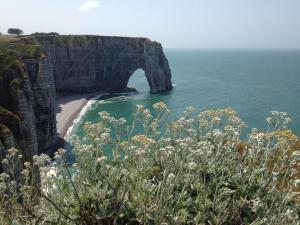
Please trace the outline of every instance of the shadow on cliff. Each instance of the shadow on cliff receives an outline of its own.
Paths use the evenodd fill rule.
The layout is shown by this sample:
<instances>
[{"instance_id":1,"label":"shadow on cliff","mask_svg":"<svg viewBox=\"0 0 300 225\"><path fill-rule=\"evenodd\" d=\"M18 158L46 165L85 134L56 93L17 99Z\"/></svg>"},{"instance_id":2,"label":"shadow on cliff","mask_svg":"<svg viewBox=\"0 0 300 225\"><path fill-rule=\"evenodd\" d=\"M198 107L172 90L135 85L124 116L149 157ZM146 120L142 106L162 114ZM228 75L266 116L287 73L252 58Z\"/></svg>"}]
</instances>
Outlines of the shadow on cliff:
<instances>
[{"instance_id":1,"label":"shadow on cliff","mask_svg":"<svg viewBox=\"0 0 300 225\"><path fill-rule=\"evenodd\" d=\"M47 154L53 159L54 156L56 151L59 149L65 149L66 151L66 161L71 164L75 163L76 162L74 153L73 152L71 143L64 139L65 138L59 137L57 141L53 147L51 148Z\"/></svg>"}]
</instances>

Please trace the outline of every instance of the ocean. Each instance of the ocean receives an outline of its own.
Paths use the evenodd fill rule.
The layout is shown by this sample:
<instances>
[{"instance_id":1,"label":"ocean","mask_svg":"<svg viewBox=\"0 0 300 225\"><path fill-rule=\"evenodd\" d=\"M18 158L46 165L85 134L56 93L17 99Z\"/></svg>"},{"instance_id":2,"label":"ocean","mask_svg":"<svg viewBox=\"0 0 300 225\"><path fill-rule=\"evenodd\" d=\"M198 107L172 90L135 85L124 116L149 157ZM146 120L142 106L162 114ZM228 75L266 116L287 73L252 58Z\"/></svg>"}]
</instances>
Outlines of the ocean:
<instances>
[{"instance_id":1,"label":"ocean","mask_svg":"<svg viewBox=\"0 0 300 225\"><path fill-rule=\"evenodd\" d=\"M237 111L238 114L247 125L248 127L245 134L254 127L260 129L266 129L266 119L272 110L288 112L293 121L290 127L300 136L300 50L254 49L166 49L165 52L169 62L172 74L173 90L164 94L150 94L148 84L145 76L143 70L137 70L130 78L129 86L134 87L140 92L136 94L120 95L112 96L106 99L95 100L74 127L72 134L75 134L81 138L85 138L82 124L88 121L95 122L99 121L98 111L106 111L117 117L125 117L129 122L132 118L132 114L136 111L136 105L140 104L150 108L155 102L164 101L171 111L170 119L179 117L187 106L194 106L197 112L209 109L217 109L230 107Z\"/></svg>"}]
</instances>

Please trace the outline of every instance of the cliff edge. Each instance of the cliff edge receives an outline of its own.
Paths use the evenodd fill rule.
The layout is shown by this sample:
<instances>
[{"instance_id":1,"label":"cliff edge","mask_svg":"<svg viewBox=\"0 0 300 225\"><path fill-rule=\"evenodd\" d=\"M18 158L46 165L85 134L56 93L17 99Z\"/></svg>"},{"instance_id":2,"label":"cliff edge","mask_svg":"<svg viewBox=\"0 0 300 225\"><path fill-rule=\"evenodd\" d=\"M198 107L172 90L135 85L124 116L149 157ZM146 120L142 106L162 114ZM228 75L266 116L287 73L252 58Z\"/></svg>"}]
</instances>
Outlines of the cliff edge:
<instances>
[{"instance_id":1,"label":"cliff edge","mask_svg":"<svg viewBox=\"0 0 300 225\"><path fill-rule=\"evenodd\" d=\"M44 152L55 144L58 138L56 129L55 108L55 99L56 93L82 93L95 91L122 92L127 90L127 86L130 76L138 69L144 69L151 93L163 92L172 89L171 74L168 62L165 56L161 45L146 38L109 37L102 36L72 35L50 35L14 36L0 35L0 160L5 156L7 149L15 147L21 150L27 161L35 154Z\"/></svg>"}]
</instances>

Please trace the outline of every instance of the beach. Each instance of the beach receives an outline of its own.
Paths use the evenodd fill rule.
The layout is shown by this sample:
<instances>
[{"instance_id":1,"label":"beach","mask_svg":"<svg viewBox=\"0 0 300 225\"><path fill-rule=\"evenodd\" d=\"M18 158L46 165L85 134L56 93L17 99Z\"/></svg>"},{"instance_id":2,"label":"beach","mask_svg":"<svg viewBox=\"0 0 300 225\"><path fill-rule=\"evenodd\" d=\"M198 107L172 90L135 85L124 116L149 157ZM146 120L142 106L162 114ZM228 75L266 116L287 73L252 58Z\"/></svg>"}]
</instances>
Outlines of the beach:
<instances>
[{"instance_id":1,"label":"beach","mask_svg":"<svg viewBox=\"0 0 300 225\"><path fill-rule=\"evenodd\" d=\"M74 120L75 120L82 109L87 103L89 99L96 95L92 94L88 93L90 94L82 94L67 96L58 96L56 99L56 110L57 132L59 136L59 137L64 138L66 135L68 130L73 124Z\"/></svg>"}]
</instances>

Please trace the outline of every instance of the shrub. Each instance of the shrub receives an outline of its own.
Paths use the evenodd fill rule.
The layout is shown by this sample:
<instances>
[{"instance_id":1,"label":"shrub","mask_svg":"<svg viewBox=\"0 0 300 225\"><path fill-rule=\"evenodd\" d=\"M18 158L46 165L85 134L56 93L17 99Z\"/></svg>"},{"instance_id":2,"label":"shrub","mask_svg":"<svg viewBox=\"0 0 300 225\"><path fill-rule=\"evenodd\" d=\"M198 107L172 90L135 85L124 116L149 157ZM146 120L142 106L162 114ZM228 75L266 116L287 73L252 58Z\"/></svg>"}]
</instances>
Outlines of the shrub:
<instances>
[{"instance_id":1,"label":"shrub","mask_svg":"<svg viewBox=\"0 0 300 225\"><path fill-rule=\"evenodd\" d=\"M55 32L47 32L49 33L45 32L34 32L36 33L32 33L31 35L36 36L42 36L55 35L59 35L59 33Z\"/></svg>"},{"instance_id":2,"label":"shrub","mask_svg":"<svg viewBox=\"0 0 300 225\"><path fill-rule=\"evenodd\" d=\"M50 159L46 155L35 156L33 164L25 163L21 178L16 181L9 172L0 175L0 223L80 224L216 224L220 225L261 224L299 224L298 208L299 192L293 192L293 188L300 185L300 181L293 178L296 171L294 167L300 161L299 152L292 147L299 140L286 126L291 121L285 113L275 112L267 119L268 128L265 132L253 129L247 141L242 142L240 138L241 131L245 125L233 110L229 109L205 111L194 117L192 106L186 109L182 117L169 123L163 121L169 112L164 103L156 103L153 112L139 105L132 123L128 125L124 118L116 119L106 112L99 113L100 121L94 124L90 123L85 124L86 142L74 138L74 151L77 160L75 164L69 166L65 158L65 150L59 150L54 157L59 162L57 166L49 166ZM13 157L18 158L17 151L11 151L4 163L6 165L12 165ZM35 174L38 169L41 176L40 182Z\"/></svg>"},{"instance_id":3,"label":"shrub","mask_svg":"<svg viewBox=\"0 0 300 225\"><path fill-rule=\"evenodd\" d=\"M21 35L25 32L23 30L16 28L9 28L7 32L9 34Z\"/></svg>"}]
</instances>

